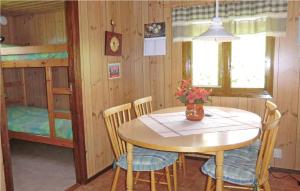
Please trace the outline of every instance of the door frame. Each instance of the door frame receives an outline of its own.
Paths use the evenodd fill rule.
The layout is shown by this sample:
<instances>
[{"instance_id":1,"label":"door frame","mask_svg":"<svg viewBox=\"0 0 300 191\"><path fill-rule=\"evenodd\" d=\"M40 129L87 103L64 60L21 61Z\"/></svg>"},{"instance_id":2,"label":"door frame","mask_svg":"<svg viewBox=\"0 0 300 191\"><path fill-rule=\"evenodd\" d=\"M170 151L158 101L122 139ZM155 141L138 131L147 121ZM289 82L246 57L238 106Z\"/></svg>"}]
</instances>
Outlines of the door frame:
<instances>
[{"instance_id":1,"label":"door frame","mask_svg":"<svg viewBox=\"0 0 300 191\"><path fill-rule=\"evenodd\" d=\"M86 153L85 144L84 126L82 97L81 74L80 51L79 25L78 8L78 1L65 1L65 12L67 35L68 55L69 69L68 74L70 87L73 93L70 96L70 106L72 117L73 142L74 146L73 151L75 168L76 178L76 184L86 184L88 180L87 173ZM0 64L0 84L1 114L1 129L0 127L1 135L1 144L3 156L4 171L4 175L6 187L7 191L14 191L11 158L9 139L8 134L7 121L5 100L2 68Z\"/></svg>"},{"instance_id":2,"label":"door frame","mask_svg":"<svg viewBox=\"0 0 300 191\"><path fill-rule=\"evenodd\" d=\"M69 82L72 93L70 97L70 107L72 115L73 138L74 148L74 158L76 173L76 182L79 184L86 184L88 179L87 174L86 152L85 145L84 125L83 112L82 94L81 73L80 48L79 23L78 5L78 1L66 1L65 4L66 29L68 42L68 50L69 72Z\"/></svg>"},{"instance_id":3,"label":"door frame","mask_svg":"<svg viewBox=\"0 0 300 191\"><path fill-rule=\"evenodd\" d=\"M1 112L1 120L0 125L1 123L1 130L0 128L1 134L1 139L2 155L3 159L4 175L5 182L6 188L7 191L13 191L13 183L12 168L11 159L10 146L9 141L7 124L6 107L5 101L3 73L2 67L0 64L0 90Z\"/></svg>"}]
</instances>

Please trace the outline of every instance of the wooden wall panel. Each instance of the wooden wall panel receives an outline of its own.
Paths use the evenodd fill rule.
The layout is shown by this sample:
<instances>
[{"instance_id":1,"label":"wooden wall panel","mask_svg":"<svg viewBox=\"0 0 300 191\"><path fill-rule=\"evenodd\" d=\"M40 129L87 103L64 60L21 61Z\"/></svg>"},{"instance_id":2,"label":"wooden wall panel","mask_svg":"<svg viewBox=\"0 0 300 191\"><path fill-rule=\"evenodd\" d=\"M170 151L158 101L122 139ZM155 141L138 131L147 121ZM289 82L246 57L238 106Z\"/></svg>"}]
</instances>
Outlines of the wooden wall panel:
<instances>
[{"instance_id":1,"label":"wooden wall panel","mask_svg":"<svg viewBox=\"0 0 300 191\"><path fill-rule=\"evenodd\" d=\"M274 166L279 167L293 169L300 169L299 148L297 144L297 139L299 145L300 136L299 137L300 126L297 126L300 120L299 114L299 104L300 70L299 65L300 61L299 52L299 44L297 44L297 37L298 33L297 31L299 10L300 6L300 2L289 2L288 8L289 12L288 13L287 33L286 37L280 38L278 40L278 60L277 91L276 103L278 104L279 108L284 115L282 119L277 142L277 147L282 149L282 160L274 160ZM296 136L298 131L298 137Z\"/></svg>"},{"instance_id":2,"label":"wooden wall panel","mask_svg":"<svg viewBox=\"0 0 300 191\"><path fill-rule=\"evenodd\" d=\"M110 143L108 139L102 116L102 110L110 106L110 97L112 90L113 92L112 84L109 84L107 70L108 58L104 56L104 32L106 29L106 23L109 22L109 18L106 12L109 7L106 2L86 2L80 1L79 4L80 41L81 59L82 66L81 70L82 74L83 104L84 109L85 143L87 152L86 153L88 177L92 176L107 166L111 164L112 160L112 152L110 148Z\"/></svg>"},{"instance_id":3,"label":"wooden wall panel","mask_svg":"<svg viewBox=\"0 0 300 191\"><path fill-rule=\"evenodd\" d=\"M182 78L182 43L172 42L171 12L173 6L184 6L201 2L191 2L147 1L116 1L114 2L79 2L79 9L81 48L83 96L88 173L90 177L110 164L113 158L102 117L102 111L109 107L132 101L139 98L152 95L154 100L154 109L172 106L181 105L176 99L174 94L179 83ZM287 36L276 41L277 50L274 77L274 100L284 114L277 146L283 150L283 159L274 161L273 166L294 169L300 169L300 151L295 148L300 146L300 123L298 119L298 111L300 111L299 84L299 56L295 53L300 51L296 43L296 13L299 8L299 2L289 2L289 20ZM143 57L143 42L144 24L153 22L165 22L166 26L167 48L167 56ZM248 110L263 115L265 99L238 97L212 97L211 105L233 107ZM111 18L116 22L116 31L123 34L122 57L117 57L104 56L104 30L111 30L110 23ZM108 80L107 73L107 65L111 62L121 62L122 72L122 78L114 80Z\"/></svg>"},{"instance_id":4,"label":"wooden wall panel","mask_svg":"<svg viewBox=\"0 0 300 191\"><path fill-rule=\"evenodd\" d=\"M13 43L13 33L14 29L13 26L15 26L11 23L13 23L13 17L9 16L7 16L8 24L4 26L2 25L0 25L0 35L5 37L5 41L4 42L5 44L9 44Z\"/></svg>"}]
</instances>

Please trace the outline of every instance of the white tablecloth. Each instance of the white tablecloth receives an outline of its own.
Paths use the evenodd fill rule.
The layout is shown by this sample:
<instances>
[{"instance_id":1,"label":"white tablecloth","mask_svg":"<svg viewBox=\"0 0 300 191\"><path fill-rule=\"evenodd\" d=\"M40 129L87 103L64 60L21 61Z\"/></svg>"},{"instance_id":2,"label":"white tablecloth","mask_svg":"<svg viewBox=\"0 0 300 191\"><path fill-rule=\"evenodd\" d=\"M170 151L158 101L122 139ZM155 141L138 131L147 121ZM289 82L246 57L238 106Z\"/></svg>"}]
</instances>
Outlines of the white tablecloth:
<instances>
[{"instance_id":1,"label":"white tablecloth","mask_svg":"<svg viewBox=\"0 0 300 191\"><path fill-rule=\"evenodd\" d=\"M181 112L158 114L153 114L141 116L139 120L154 131L164 137L168 137L183 136L187 135L209 133L223 131L241 130L244 129L259 128L261 125L261 119L258 115L248 112L240 112L236 111L230 112L225 112L216 108L206 108L205 111L205 117L200 121L190 121L186 119L185 112Z\"/></svg>"}]
</instances>

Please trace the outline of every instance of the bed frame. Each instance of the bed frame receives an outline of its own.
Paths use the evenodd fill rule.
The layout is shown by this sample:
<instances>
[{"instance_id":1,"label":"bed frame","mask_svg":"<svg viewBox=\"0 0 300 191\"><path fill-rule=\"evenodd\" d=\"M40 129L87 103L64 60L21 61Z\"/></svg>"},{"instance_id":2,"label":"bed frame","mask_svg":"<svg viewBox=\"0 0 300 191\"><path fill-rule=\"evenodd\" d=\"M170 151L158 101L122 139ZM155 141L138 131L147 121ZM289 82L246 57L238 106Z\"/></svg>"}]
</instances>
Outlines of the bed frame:
<instances>
[{"instance_id":1,"label":"bed frame","mask_svg":"<svg viewBox=\"0 0 300 191\"><path fill-rule=\"evenodd\" d=\"M44 136L36 135L28 133L18 132L9 131L9 135L10 139L17 139L48 144L65 147L73 148L73 140L62 139L55 136L55 118L71 120L71 113L67 113L59 112L54 111L54 102L53 104L54 95L71 95L71 88L57 88L53 87L52 67L59 67L63 66L68 67L68 58L63 59L56 59L34 60L3 61L1 61L1 67L5 69L6 68L21 68L21 81L4 82L4 88L17 87L22 87L23 95L20 99L16 100L6 100L7 104L14 104L18 103L22 104L26 106L27 105L25 81L25 68L38 67L45 68L46 78L47 104L49 116L50 137ZM67 44L61 45L54 45L36 46L14 47L8 47L0 49L2 55L17 55L39 53L49 53L62 52L67 51Z\"/></svg>"}]
</instances>

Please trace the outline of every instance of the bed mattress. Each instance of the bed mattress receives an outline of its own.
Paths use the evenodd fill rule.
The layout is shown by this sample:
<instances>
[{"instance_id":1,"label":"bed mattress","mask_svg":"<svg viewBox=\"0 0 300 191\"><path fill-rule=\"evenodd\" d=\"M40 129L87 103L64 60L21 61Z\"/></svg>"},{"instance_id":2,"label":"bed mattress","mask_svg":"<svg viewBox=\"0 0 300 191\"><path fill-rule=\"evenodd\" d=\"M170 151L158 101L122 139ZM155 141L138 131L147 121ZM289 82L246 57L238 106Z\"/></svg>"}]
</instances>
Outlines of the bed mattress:
<instances>
[{"instance_id":1,"label":"bed mattress","mask_svg":"<svg viewBox=\"0 0 300 191\"><path fill-rule=\"evenodd\" d=\"M10 61L27 60L33 60L50 59L63 59L68 58L68 56L67 52L60 52L56 53L36 53L32 54L16 55L9 55L1 56L0 59L2 61ZM2 45L1 43L0 48L12 47L16 47L18 46L3 44Z\"/></svg>"},{"instance_id":2,"label":"bed mattress","mask_svg":"<svg viewBox=\"0 0 300 191\"><path fill-rule=\"evenodd\" d=\"M7 108L8 118L8 128L10 131L28 133L36 135L45 136L49 137L50 133L49 124L48 113L47 109L43 108L34 107L16 106L12 106ZM71 120L61 119L55 119L55 129L56 137L71 140L72 138L72 129Z\"/></svg>"}]
</instances>

